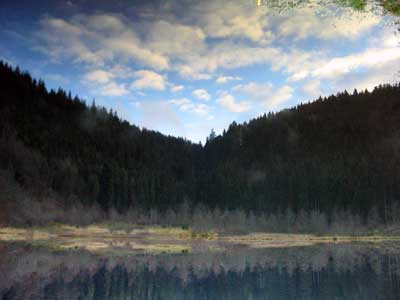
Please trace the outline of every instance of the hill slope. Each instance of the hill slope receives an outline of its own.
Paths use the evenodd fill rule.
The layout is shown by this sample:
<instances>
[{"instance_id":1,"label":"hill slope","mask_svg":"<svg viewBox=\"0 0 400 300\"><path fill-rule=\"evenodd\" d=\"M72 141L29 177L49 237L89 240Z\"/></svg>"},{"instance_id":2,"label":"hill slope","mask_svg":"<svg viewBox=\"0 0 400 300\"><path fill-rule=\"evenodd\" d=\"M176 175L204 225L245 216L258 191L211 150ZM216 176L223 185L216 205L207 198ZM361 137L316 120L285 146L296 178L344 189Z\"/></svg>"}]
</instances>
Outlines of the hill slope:
<instances>
[{"instance_id":1,"label":"hill slope","mask_svg":"<svg viewBox=\"0 0 400 300\"><path fill-rule=\"evenodd\" d=\"M168 208L176 209L184 203L201 204L211 208L239 209L277 213L290 209L295 213L302 211L321 211L331 216L335 211L345 209L366 218L376 208L384 221L395 219L400 193L400 86L381 86L370 92L343 93L276 113L265 115L241 125L234 123L220 136L211 135L205 146L136 127L121 119L114 113L93 105L89 107L80 99L72 97L62 90L48 92L43 82L34 80L27 74L0 62L0 165L4 182L13 181L34 196L54 194L66 207L78 201L88 208L97 204L105 210L114 208L123 213L131 206L147 210L153 207L163 212ZM17 200L11 198L3 200L3 205Z\"/></svg>"}]
</instances>

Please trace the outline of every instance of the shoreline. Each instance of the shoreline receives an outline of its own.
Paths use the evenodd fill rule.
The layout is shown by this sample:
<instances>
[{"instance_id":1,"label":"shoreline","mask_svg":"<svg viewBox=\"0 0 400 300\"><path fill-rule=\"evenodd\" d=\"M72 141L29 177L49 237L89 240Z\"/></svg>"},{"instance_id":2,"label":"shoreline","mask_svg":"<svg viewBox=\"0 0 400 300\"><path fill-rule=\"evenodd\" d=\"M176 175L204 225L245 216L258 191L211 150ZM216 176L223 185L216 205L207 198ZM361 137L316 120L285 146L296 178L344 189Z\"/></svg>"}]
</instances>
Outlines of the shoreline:
<instances>
[{"instance_id":1,"label":"shoreline","mask_svg":"<svg viewBox=\"0 0 400 300\"><path fill-rule=\"evenodd\" d=\"M127 224L113 228L113 224L98 224L85 227L78 227L62 224L53 224L49 226L26 228L0 227L0 242L21 242L50 248L56 250L64 250L79 249L97 253L149 253L153 254L162 253L182 253L212 251L225 251L233 247L243 247L257 249L298 247L306 247L324 244L361 243L378 244L386 242L391 243L400 243L400 236L379 234L358 236L340 235L291 234L285 233L272 233L258 232L246 234L234 234L210 232L197 233L190 230L174 227L142 226Z\"/></svg>"}]
</instances>

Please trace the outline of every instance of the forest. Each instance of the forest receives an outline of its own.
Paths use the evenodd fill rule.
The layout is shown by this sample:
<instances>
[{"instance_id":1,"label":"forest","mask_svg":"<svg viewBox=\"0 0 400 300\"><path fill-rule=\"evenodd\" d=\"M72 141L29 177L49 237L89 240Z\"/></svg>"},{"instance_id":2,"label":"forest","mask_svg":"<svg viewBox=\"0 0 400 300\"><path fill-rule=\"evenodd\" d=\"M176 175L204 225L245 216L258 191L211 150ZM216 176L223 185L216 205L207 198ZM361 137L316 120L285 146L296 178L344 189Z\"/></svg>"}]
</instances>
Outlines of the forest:
<instances>
[{"instance_id":1,"label":"forest","mask_svg":"<svg viewBox=\"0 0 400 300\"><path fill-rule=\"evenodd\" d=\"M48 90L43 81L34 79L27 73L0 61L0 187L2 195L0 206L0 222L6 224L33 224L64 220L73 223L90 222L99 218L122 218L127 216L140 223L165 223L172 225L197 224L204 227L216 226L222 217L234 224L253 224L278 231L299 228L320 227L340 223L343 227L354 226L398 223L400 215L400 85L381 85L370 91L346 91L274 113L267 113L242 124L233 123L219 136L212 131L204 145L135 126L120 118L116 112L86 101L62 89Z\"/></svg>"}]
</instances>

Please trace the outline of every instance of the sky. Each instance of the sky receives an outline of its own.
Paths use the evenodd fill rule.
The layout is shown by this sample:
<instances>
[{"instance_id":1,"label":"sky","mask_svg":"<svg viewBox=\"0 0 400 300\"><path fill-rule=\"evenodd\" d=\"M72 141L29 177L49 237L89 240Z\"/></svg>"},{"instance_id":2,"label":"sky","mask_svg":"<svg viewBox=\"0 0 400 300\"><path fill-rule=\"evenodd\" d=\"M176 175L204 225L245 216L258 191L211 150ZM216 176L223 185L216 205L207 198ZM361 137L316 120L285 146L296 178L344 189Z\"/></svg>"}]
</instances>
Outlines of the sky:
<instances>
[{"instance_id":1,"label":"sky","mask_svg":"<svg viewBox=\"0 0 400 300\"><path fill-rule=\"evenodd\" d=\"M344 90L370 89L379 84L399 82L400 52L397 20L370 6L363 12L327 4L322 5L315 1L292 8L273 8L264 0L201 0L154 0L142 1L120 0L46 0L2 0L0 4L0 59L31 73L33 77L44 79L48 88L62 88L86 100L88 104L94 102L117 112L120 117L138 126L156 130L169 135L184 137L195 142L204 141L213 128L219 134L234 121L241 123L268 112L287 108Z\"/></svg>"}]
</instances>

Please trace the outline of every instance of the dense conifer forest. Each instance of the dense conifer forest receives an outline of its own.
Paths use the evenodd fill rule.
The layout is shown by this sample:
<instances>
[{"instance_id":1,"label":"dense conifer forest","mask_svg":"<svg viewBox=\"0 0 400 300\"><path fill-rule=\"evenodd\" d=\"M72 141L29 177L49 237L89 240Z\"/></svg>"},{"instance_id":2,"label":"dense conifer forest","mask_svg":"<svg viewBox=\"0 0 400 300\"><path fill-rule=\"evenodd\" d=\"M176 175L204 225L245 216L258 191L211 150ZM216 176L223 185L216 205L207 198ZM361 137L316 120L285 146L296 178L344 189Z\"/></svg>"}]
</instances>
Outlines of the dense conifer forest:
<instances>
[{"instance_id":1,"label":"dense conifer forest","mask_svg":"<svg viewBox=\"0 0 400 300\"><path fill-rule=\"evenodd\" d=\"M105 214L112 212L123 213L133 209L145 212L170 213L178 218L182 211L239 212L248 217L263 214L282 216L291 222L300 215L310 216L314 211L325 218L328 223L339 213L358 217L361 222L397 222L399 217L400 181L400 85L385 85L377 87L372 91L347 91L275 113L268 113L243 124L232 123L221 135L211 133L205 145L193 143L187 140L140 128L119 118L116 113L94 104L88 105L85 101L62 90L48 90L42 80L35 80L27 73L0 62L0 186L3 191L0 205L4 215L16 213L19 203L28 197L37 201L49 199L65 210L78 205L86 211L95 210ZM46 212L42 212L40 218L45 218Z\"/></svg>"}]
</instances>

